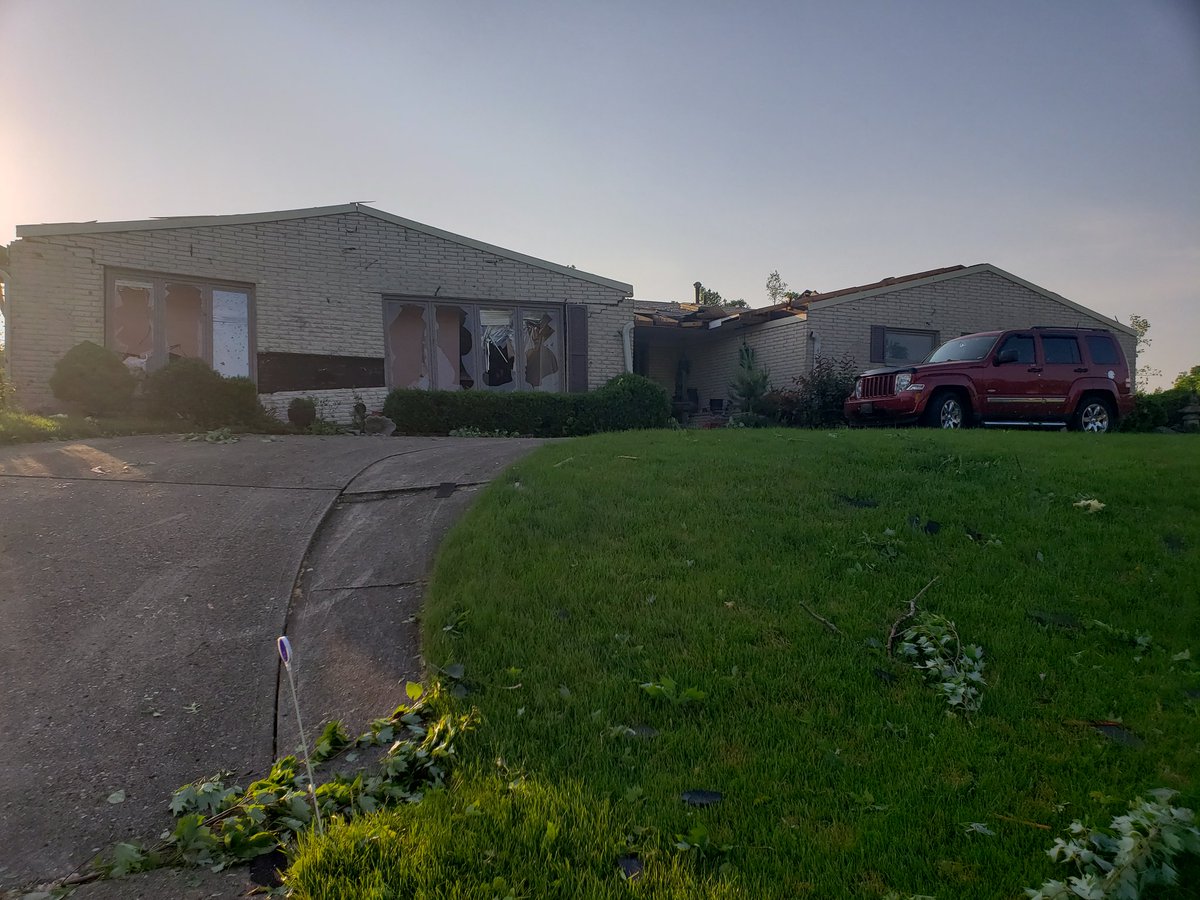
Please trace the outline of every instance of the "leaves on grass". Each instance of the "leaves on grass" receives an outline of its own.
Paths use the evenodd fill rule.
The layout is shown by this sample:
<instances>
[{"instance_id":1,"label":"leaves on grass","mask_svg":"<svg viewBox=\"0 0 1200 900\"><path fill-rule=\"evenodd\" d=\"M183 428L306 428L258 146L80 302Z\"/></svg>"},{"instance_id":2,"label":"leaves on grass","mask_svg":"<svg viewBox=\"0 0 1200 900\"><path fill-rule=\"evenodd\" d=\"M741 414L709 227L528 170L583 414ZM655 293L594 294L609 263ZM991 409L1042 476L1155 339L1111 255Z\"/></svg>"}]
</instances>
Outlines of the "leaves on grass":
<instances>
[{"instance_id":1,"label":"leaves on grass","mask_svg":"<svg viewBox=\"0 0 1200 900\"><path fill-rule=\"evenodd\" d=\"M663 676L659 682L647 682L639 685L640 689L653 699L665 701L675 705L685 705L702 702L706 697L706 693L694 687L689 687L680 691L674 679Z\"/></svg>"}]
</instances>

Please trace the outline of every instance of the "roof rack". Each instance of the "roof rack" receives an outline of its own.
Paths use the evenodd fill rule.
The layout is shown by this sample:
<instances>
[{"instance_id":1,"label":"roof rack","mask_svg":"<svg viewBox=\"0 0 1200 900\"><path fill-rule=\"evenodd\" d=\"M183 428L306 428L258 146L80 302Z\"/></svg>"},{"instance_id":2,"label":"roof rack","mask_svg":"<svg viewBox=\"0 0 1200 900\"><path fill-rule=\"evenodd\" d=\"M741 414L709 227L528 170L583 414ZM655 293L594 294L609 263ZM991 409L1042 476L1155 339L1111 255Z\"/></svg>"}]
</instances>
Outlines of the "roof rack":
<instances>
[{"instance_id":1,"label":"roof rack","mask_svg":"<svg viewBox=\"0 0 1200 900\"><path fill-rule=\"evenodd\" d=\"M1036 325L1030 327L1030 330L1062 330L1085 331L1097 331L1108 332L1110 329L1100 327L1074 326L1070 325Z\"/></svg>"}]
</instances>

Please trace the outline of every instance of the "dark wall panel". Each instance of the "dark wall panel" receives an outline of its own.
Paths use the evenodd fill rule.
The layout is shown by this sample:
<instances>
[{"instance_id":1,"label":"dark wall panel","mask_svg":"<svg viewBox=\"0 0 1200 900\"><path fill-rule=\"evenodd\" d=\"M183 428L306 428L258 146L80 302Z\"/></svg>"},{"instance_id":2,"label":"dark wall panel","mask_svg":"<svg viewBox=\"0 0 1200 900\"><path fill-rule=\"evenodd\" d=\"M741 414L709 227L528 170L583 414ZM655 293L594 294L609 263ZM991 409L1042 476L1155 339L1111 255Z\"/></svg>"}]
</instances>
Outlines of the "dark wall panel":
<instances>
[{"instance_id":1,"label":"dark wall panel","mask_svg":"<svg viewBox=\"0 0 1200 900\"><path fill-rule=\"evenodd\" d=\"M283 353L258 353L258 388L261 393L379 387L384 387L384 360L380 358Z\"/></svg>"}]
</instances>

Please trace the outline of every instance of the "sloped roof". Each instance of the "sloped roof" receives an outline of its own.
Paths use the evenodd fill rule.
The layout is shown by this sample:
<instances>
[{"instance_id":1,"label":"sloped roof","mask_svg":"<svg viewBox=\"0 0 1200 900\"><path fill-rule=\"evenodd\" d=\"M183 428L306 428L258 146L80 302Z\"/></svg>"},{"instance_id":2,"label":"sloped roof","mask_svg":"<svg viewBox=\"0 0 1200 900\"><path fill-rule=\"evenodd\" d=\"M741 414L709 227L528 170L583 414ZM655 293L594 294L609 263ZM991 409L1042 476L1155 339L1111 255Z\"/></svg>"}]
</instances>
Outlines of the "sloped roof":
<instances>
[{"instance_id":1,"label":"sloped roof","mask_svg":"<svg viewBox=\"0 0 1200 900\"><path fill-rule=\"evenodd\" d=\"M892 278L887 278L871 284L808 296L799 301L806 310L816 304L823 308L854 300L885 295L892 292L926 284L983 273L994 274L1090 317L1106 322L1110 327L1130 335L1137 335L1131 327L1017 276L989 263L983 263L970 266L959 265Z\"/></svg>"},{"instance_id":2,"label":"sloped roof","mask_svg":"<svg viewBox=\"0 0 1200 900\"><path fill-rule=\"evenodd\" d=\"M207 227L227 225L266 223L296 219L359 213L412 230L498 256L624 292L627 296L633 293L632 285L524 254L411 220L357 202L339 205L257 213L211 216L167 217L142 220L19 225L16 229L17 238Z\"/></svg>"}]
</instances>

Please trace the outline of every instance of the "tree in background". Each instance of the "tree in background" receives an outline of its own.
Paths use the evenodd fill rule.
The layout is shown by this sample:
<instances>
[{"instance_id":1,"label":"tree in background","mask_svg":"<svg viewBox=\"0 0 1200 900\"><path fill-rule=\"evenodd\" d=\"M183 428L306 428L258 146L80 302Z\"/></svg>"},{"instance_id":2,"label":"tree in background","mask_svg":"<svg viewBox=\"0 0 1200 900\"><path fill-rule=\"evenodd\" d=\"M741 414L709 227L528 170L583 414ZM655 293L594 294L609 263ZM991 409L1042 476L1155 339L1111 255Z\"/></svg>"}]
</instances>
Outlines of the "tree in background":
<instances>
[{"instance_id":1,"label":"tree in background","mask_svg":"<svg viewBox=\"0 0 1200 900\"><path fill-rule=\"evenodd\" d=\"M1180 388L1188 390L1194 393L1200 393L1200 365L1191 367L1188 371L1182 372L1176 377L1173 383L1173 388Z\"/></svg>"},{"instance_id":2,"label":"tree in background","mask_svg":"<svg viewBox=\"0 0 1200 900\"><path fill-rule=\"evenodd\" d=\"M1144 359L1152 343L1152 339L1147 336L1151 325L1148 319L1136 314L1130 314L1130 326L1136 333L1136 353L1139 361ZM1135 369L1135 387L1137 391L1144 392L1148 389L1150 380L1162 376L1162 371L1145 365L1138 365Z\"/></svg>"},{"instance_id":3,"label":"tree in background","mask_svg":"<svg viewBox=\"0 0 1200 900\"><path fill-rule=\"evenodd\" d=\"M771 305L778 304L785 295L788 287L787 283L783 281L778 270L773 270L767 278L766 283L766 288L770 301Z\"/></svg>"},{"instance_id":4,"label":"tree in background","mask_svg":"<svg viewBox=\"0 0 1200 900\"><path fill-rule=\"evenodd\" d=\"M718 306L728 308L748 308L748 304L744 299L732 300L726 300L720 293L715 290L701 286L699 302L699 306Z\"/></svg>"}]
</instances>

